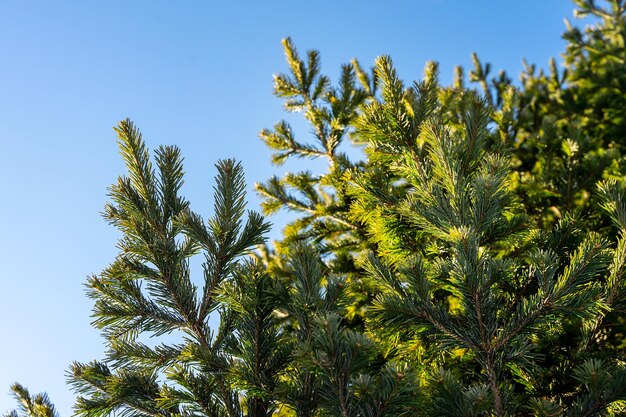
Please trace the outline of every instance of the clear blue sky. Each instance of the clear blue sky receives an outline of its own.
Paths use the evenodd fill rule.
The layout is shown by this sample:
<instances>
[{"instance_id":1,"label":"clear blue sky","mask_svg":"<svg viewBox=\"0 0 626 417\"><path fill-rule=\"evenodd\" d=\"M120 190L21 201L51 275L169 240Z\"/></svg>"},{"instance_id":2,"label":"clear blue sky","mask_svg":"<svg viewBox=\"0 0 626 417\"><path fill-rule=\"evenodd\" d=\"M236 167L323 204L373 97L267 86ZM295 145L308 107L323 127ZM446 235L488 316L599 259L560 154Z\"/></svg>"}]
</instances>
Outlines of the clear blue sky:
<instances>
[{"instance_id":1,"label":"clear blue sky","mask_svg":"<svg viewBox=\"0 0 626 417\"><path fill-rule=\"evenodd\" d=\"M446 0L393 1L328 1L306 2L282 1L209 2L199 1L7 1L0 3L0 399L0 413L14 407L8 387L15 380L27 385L32 392L47 391L63 416L70 416L73 397L64 381L69 362L103 358L103 344L97 332L90 327L91 302L84 296L83 282L88 274L96 274L114 258L117 233L98 216L106 200L106 189L123 171L111 127L119 120L128 116L140 127L151 150L162 144L178 144L186 159L186 191L194 209L209 215L215 160L235 156L243 162L249 184L288 169L271 167L268 153L257 137L259 129L271 126L282 117L281 102L272 96L272 74L286 70L279 39L290 35L302 52L312 47L321 50L324 72L336 77L339 65L356 56L363 64L371 64L376 56L390 53L405 80L420 78L426 60L440 61L443 81L449 81L455 64L469 66L471 52L476 51L482 59L518 77L522 56L542 67L563 51L563 17L571 18L573 5L567 0L487 1ZM258 208L258 198L250 193L250 206Z\"/></svg>"}]
</instances>

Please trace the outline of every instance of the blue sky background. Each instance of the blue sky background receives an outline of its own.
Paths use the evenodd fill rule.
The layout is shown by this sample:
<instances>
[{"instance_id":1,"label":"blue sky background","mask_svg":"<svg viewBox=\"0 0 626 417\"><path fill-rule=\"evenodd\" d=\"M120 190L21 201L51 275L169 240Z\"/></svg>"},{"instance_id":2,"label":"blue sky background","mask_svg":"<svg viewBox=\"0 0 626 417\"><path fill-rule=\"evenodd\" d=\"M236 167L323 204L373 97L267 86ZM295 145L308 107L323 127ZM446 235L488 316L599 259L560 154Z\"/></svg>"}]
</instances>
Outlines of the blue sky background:
<instances>
[{"instance_id":1,"label":"blue sky background","mask_svg":"<svg viewBox=\"0 0 626 417\"><path fill-rule=\"evenodd\" d=\"M295 166L271 167L268 152L256 135L283 117L281 102L272 96L272 74L287 70L279 41L289 35L302 52L313 47L321 51L324 72L335 78L340 65L354 57L369 66L377 55L391 54L402 77L409 82L420 77L426 60L440 61L443 82L449 82L456 64L471 67L470 53L475 51L485 61L518 77L522 57L545 68L549 58L563 52L563 18L572 16L573 5L567 0L481 1L452 0L272 2L128 1L1 1L0 5L0 413L16 406L9 394L9 385L17 380L35 392L47 391L63 416L70 416L73 397L65 383L65 373L72 360L87 361L103 357L103 341L90 325L91 302L84 295L85 276L97 273L115 258L117 233L100 218L108 187L123 171L111 126L128 116L140 127L151 150L162 144L178 144L186 158L186 192L195 210L210 215L214 161L232 156L242 160L250 188L250 207L259 207L251 185ZM278 237L284 218L272 218L277 225L271 236Z\"/></svg>"}]
</instances>

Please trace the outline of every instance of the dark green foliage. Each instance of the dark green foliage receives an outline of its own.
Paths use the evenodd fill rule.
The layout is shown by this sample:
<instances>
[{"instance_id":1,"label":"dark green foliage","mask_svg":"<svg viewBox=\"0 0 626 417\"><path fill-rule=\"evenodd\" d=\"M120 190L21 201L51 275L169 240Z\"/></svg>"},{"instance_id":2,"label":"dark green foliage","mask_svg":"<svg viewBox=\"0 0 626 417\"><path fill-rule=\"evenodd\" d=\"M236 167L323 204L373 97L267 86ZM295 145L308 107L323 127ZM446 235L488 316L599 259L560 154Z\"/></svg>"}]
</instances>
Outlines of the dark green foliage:
<instances>
[{"instance_id":1,"label":"dark green foliage","mask_svg":"<svg viewBox=\"0 0 626 417\"><path fill-rule=\"evenodd\" d=\"M106 363L72 364L69 379L79 395L76 411L85 415L146 415L197 414L239 416L245 406L249 416L271 415L276 378L286 356L273 312L274 283L259 266L239 260L262 241L268 225L257 213L250 212L245 222L244 180L240 165L231 160L219 161L215 190L214 216L205 223L201 217L189 210L189 205L178 193L183 182L182 159L177 148L161 147L155 154L157 174L139 133L129 121L123 121L117 129L121 152L130 174L111 188L113 204L107 205L104 216L124 233L119 245L120 254L114 263L100 275L89 279L89 295L96 300L93 324L102 330L108 344ZM190 269L190 258L196 255L204 256L202 285L198 287ZM160 337L167 334L176 335L177 342L153 343L144 336ZM248 401L242 405L239 400L241 390L248 391ZM214 329L209 325L212 320L220 324Z\"/></svg>"}]
</instances>

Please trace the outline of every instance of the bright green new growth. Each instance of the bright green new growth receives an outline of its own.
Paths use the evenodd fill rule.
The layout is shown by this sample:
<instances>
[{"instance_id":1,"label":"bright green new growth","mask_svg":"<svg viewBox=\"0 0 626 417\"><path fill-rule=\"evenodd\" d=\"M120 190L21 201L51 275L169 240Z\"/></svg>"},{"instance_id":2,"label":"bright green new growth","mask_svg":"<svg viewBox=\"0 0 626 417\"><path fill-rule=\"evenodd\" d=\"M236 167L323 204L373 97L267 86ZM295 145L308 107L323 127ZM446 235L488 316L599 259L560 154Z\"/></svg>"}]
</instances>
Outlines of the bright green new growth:
<instances>
[{"instance_id":1,"label":"bright green new growth","mask_svg":"<svg viewBox=\"0 0 626 417\"><path fill-rule=\"evenodd\" d=\"M476 59L469 80L480 85L486 100L481 105L477 92L464 86L461 68L451 88L439 85L436 64L427 65L423 81L406 88L387 56L378 59L370 77L354 61L352 88L340 82L344 91L362 90L339 140L364 146L365 159L355 162L331 154L327 173L293 173L258 185L269 214L282 207L302 214L286 230L284 242L278 245L274 267L279 269L293 241L310 240L326 255L331 269L345 274L350 301L345 318L375 341L386 361L403 361L416 373L423 396L418 411L426 415L591 415L620 412L624 398L624 241L622 129L624 63L626 27L624 2L612 1L604 8L592 1L578 1L581 13L595 15L600 21L583 32L568 27L567 69L560 75L554 64L549 77L530 68L522 76L522 88L515 88L506 73L489 80L489 67ZM331 107L343 99L333 89L311 101L309 92L295 81L299 70L325 81L319 70L319 59L299 60L290 43L285 43L291 75L278 77L276 95L304 103L304 117L313 125L341 125ZM260 135L277 155L315 157L298 149L295 133L289 129L291 142L272 141L271 130ZM591 383L602 373L603 384ZM282 121L273 132L286 130Z\"/></svg>"}]
</instances>

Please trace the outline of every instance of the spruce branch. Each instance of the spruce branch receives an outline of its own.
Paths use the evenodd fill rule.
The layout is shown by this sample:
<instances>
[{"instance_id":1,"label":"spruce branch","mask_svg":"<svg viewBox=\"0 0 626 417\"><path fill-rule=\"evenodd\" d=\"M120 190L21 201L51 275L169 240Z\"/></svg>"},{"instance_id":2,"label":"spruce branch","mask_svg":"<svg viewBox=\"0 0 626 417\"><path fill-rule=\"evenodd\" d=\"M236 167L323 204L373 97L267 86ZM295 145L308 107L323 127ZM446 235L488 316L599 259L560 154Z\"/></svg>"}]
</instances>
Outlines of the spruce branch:
<instances>
[{"instance_id":1,"label":"spruce branch","mask_svg":"<svg viewBox=\"0 0 626 417\"><path fill-rule=\"evenodd\" d=\"M14 398L18 403L18 410L13 410L5 415L5 417L59 417L58 412L46 393L41 393L32 395L26 387L18 383L15 383L10 386Z\"/></svg>"}]
</instances>

